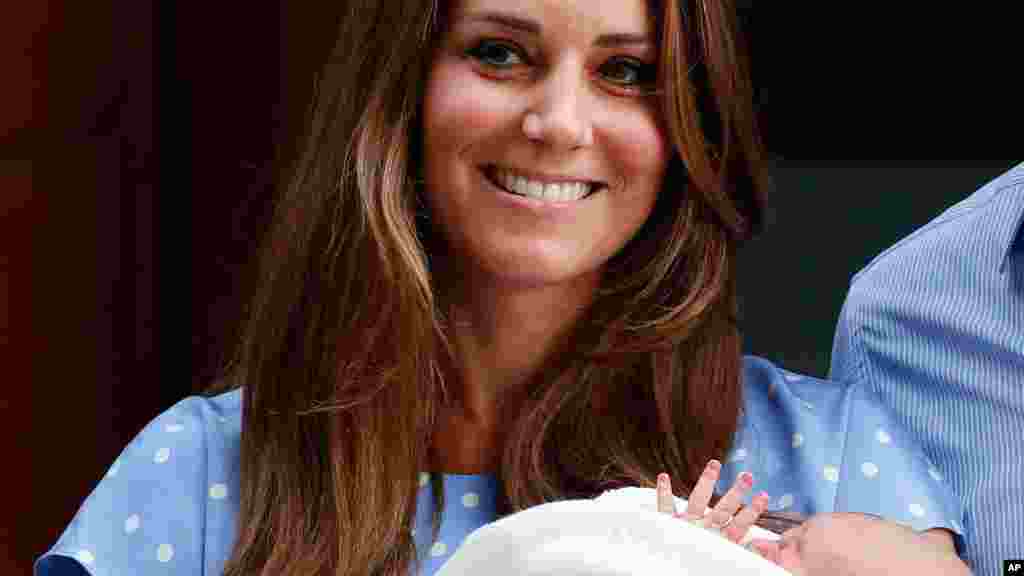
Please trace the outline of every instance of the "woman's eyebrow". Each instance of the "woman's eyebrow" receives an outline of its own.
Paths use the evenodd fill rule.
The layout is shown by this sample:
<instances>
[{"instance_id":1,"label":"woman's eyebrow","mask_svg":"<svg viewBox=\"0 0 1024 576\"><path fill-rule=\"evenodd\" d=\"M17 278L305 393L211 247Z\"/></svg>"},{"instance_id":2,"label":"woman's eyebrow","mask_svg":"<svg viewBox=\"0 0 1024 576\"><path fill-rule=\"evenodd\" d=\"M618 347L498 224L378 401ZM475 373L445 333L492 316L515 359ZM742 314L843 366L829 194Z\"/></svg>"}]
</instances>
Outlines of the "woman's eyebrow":
<instances>
[{"instance_id":1,"label":"woman's eyebrow","mask_svg":"<svg viewBox=\"0 0 1024 576\"><path fill-rule=\"evenodd\" d=\"M471 13L465 16L464 20L472 22L484 22L493 24L534 35L541 35L541 24L534 20L502 12L487 11ZM644 34L622 33L611 33L602 35L595 40L594 44L601 47L615 47L627 45L642 45L654 43L650 37Z\"/></svg>"}]
</instances>

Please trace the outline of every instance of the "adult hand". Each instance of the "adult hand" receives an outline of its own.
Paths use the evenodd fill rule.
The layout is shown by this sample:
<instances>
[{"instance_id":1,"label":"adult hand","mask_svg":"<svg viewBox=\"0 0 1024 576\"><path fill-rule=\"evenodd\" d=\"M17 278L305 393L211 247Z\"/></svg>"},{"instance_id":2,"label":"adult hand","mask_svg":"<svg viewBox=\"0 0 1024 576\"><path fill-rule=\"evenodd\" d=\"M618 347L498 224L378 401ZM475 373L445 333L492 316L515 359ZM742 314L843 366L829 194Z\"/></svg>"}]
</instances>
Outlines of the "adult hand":
<instances>
[{"instance_id":1,"label":"adult hand","mask_svg":"<svg viewBox=\"0 0 1024 576\"><path fill-rule=\"evenodd\" d=\"M762 492L753 498L750 506L742 507L742 498L753 485L752 475L746 472L738 476L735 483L710 512L706 512L722 465L717 461L711 459L687 499L687 509L681 513L676 511L670 477L663 473L659 475L657 492L659 512L667 513L718 532L724 537L733 542L740 543L759 517L767 509L768 495Z\"/></svg>"},{"instance_id":2,"label":"adult hand","mask_svg":"<svg viewBox=\"0 0 1024 576\"><path fill-rule=\"evenodd\" d=\"M951 536L943 530L934 530L927 533L918 533L902 525L875 517L853 513L823 513L811 517L807 522L784 533L780 541L752 540L751 547L762 556L798 576L815 576L819 575L860 576L894 574L936 574L950 576L970 576L970 570L956 555Z\"/></svg>"}]
</instances>

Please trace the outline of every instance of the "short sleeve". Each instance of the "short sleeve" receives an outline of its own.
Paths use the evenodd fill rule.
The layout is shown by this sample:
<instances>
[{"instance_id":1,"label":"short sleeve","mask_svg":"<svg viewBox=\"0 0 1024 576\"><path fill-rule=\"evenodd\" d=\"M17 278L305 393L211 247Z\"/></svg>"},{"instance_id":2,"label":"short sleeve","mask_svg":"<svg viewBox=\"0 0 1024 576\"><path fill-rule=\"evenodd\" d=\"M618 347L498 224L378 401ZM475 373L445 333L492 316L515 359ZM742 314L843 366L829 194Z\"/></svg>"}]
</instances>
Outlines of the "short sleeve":
<instances>
[{"instance_id":1,"label":"short sleeve","mask_svg":"<svg viewBox=\"0 0 1024 576\"><path fill-rule=\"evenodd\" d=\"M725 462L717 490L723 494L742 470L754 474L755 490L770 494L769 511L794 512L808 516L820 513L853 512L874 515L919 531L942 527L953 532L958 550L963 546L964 507L936 467L930 464L917 440L899 425L887 407L858 382L824 380L786 371L763 359L745 357L745 408L734 446Z\"/></svg>"},{"instance_id":2,"label":"short sleeve","mask_svg":"<svg viewBox=\"0 0 1024 576\"><path fill-rule=\"evenodd\" d=\"M850 385L848 412L838 490L836 494L835 511L855 512L873 514L920 531L943 527L954 533L958 550L963 546L963 507L938 470L927 458L908 432L901 427L881 402L875 399L862 386Z\"/></svg>"},{"instance_id":3,"label":"short sleeve","mask_svg":"<svg viewBox=\"0 0 1024 576\"><path fill-rule=\"evenodd\" d=\"M207 480L209 433L201 398L189 398L180 402L150 422L125 448L81 506L53 547L35 562L35 576L57 576L87 574L94 576L118 576L132 574L192 576L203 573L205 507L209 488Z\"/></svg>"}]
</instances>

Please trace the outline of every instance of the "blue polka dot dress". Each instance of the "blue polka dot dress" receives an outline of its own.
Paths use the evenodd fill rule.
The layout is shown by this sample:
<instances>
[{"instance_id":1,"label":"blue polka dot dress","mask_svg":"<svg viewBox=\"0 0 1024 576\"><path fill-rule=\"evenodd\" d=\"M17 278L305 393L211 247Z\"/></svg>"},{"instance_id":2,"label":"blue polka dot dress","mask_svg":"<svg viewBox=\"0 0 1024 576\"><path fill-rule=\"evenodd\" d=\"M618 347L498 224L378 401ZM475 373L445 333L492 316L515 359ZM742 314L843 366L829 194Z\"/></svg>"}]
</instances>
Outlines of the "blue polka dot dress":
<instances>
[{"instance_id":1,"label":"blue polka dot dress","mask_svg":"<svg viewBox=\"0 0 1024 576\"><path fill-rule=\"evenodd\" d=\"M56 543L35 562L35 576L94 575L219 575L235 541L238 504L241 392L237 390L209 398L191 397L181 401L148 424L124 450L79 509ZM734 447L725 463L719 490L724 490L742 470L754 473L755 491L766 490L771 496L770 509L803 512L853 511L875 514L919 530L942 527L962 538L962 507L937 472L879 406L860 389L788 373L763 360L751 357L745 360L745 405ZM439 539L430 542L432 498L428 474L423 472L414 533L425 576L433 574L471 532L497 518L498 479L492 475L442 475L446 500Z\"/></svg>"}]
</instances>

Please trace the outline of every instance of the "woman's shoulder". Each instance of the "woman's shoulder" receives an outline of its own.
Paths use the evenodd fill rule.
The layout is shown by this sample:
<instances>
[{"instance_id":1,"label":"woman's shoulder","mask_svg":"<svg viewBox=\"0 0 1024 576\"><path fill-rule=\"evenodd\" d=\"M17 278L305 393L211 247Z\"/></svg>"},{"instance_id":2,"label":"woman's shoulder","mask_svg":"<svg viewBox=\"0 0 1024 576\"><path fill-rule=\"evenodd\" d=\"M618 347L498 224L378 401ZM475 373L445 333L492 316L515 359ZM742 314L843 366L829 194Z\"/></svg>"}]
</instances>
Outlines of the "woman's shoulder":
<instances>
[{"instance_id":1,"label":"woman's shoulder","mask_svg":"<svg viewBox=\"0 0 1024 576\"><path fill-rule=\"evenodd\" d=\"M146 478L163 481L169 479L180 480L190 475L211 474L223 468L231 468L239 453L242 412L242 390L236 389L212 395L190 396L182 399L150 421L128 445L112 466L117 475L138 471ZM205 464L201 469L193 466L200 461Z\"/></svg>"},{"instance_id":2,"label":"woman's shoulder","mask_svg":"<svg viewBox=\"0 0 1024 576\"><path fill-rule=\"evenodd\" d=\"M762 358L749 356L744 358L743 374L744 406L743 429L759 436L780 436L780 440L799 448L805 443L817 445L837 454L857 443L870 448L873 444L889 445L896 436L905 450L915 451L919 448L916 440L905 431L889 407L867 388L853 382L830 380L792 372Z\"/></svg>"},{"instance_id":3,"label":"woman's shoulder","mask_svg":"<svg viewBox=\"0 0 1024 576\"><path fill-rule=\"evenodd\" d=\"M963 508L925 452L920 439L913 436L886 403L867 388L854 383L827 380L789 372L762 358L744 358L745 409L736 444L728 462L731 475L748 469L764 481L760 488L779 494L771 509L793 509L807 515L819 512L856 512L872 514L921 530L942 527L961 537Z\"/></svg>"},{"instance_id":4,"label":"woman's shoulder","mask_svg":"<svg viewBox=\"0 0 1024 576\"><path fill-rule=\"evenodd\" d=\"M834 408L854 399L853 391L848 383L824 379L787 370L766 359L754 356L744 356L742 368L743 386L748 406L752 402L758 403L789 404L811 410L819 406L823 408Z\"/></svg>"},{"instance_id":5,"label":"woman's shoulder","mask_svg":"<svg viewBox=\"0 0 1024 576\"><path fill-rule=\"evenodd\" d=\"M784 422L815 422L834 433L845 434L853 430L859 430L864 422L873 422L885 429L899 429L901 425L889 406L870 389L855 382L826 379L798 373L782 368L767 359L747 355L743 360L743 386L745 398L745 411L765 417L771 414L773 420ZM915 443L908 438L909 445Z\"/></svg>"},{"instance_id":6,"label":"woman's shoulder","mask_svg":"<svg viewBox=\"0 0 1024 576\"><path fill-rule=\"evenodd\" d=\"M238 462L241 420L241 390L234 390L212 396L192 396L181 400L150 421L124 449L84 502L51 550L36 562L36 576L86 573L96 575L131 573L149 573L156 568L171 574L218 573L234 538L234 520L237 510Z\"/></svg>"}]
</instances>

